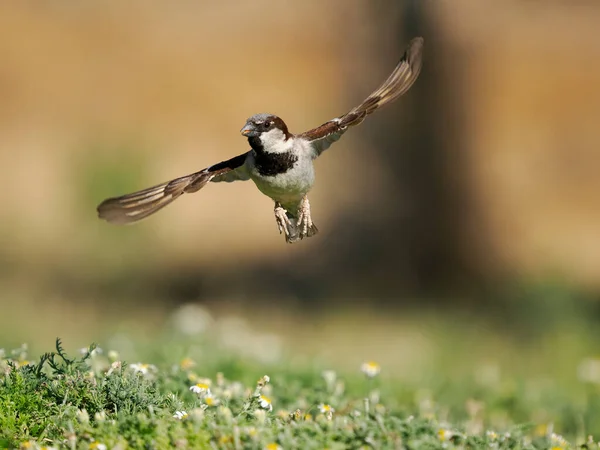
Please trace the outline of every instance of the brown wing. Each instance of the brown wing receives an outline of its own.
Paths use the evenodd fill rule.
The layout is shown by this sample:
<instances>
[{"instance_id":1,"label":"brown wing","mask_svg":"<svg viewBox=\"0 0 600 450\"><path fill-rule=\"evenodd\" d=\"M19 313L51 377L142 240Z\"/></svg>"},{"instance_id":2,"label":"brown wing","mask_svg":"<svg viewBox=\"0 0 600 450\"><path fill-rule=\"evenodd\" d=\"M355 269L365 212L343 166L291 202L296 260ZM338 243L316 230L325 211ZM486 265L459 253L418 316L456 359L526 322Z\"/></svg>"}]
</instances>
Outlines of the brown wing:
<instances>
[{"instance_id":1,"label":"brown wing","mask_svg":"<svg viewBox=\"0 0 600 450\"><path fill-rule=\"evenodd\" d=\"M244 164L248 153L245 153L229 160L218 163L195 173L188 175L133 193L118 197L106 199L97 207L99 217L115 224L127 224L136 222L156 212L169 204L184 193L193 193L205 186L209 181L216 182L224 181L229 182L239 180L247 180L249 177Z\"/></svg>"},{"instance_id":2,"label":"brown wing","mask_svg":"<svg viewBox=\"0 0 600 450\"><path fill-rule=\"evenodd\" d=\"M412 39L399 63L385 82L359 105L347 113L300 135L311 142L316 152L315 157L319 155L344 134L348 127L360 124L365 117L384 105L395 100L409 89L417 79L422 67L422 53L424 41L422 37Z\"/></svg>"}]
</instances>

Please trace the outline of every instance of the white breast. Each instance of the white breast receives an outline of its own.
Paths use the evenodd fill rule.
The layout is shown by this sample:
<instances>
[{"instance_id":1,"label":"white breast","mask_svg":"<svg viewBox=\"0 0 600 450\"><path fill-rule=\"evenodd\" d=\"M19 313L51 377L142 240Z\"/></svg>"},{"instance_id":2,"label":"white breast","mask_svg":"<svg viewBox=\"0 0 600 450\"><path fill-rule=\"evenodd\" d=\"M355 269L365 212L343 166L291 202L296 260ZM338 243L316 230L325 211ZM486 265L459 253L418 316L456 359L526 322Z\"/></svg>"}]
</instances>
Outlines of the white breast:
<instances>
[{"instance_id":1,"label":"white breast","mask_svg":"<svg viewBox=\"0 0 600 450\"><path fill-rule=\"evenodd\" d=\"M274 200L281 203L286 209L295 208L305 194L309 192L313 185L315 180L315 175L312 154L312 150L308 142L302 139L289 138L285 143L287 148L286 151L292 151L298 158L292 169L285 172L272 176L264 176L260 175L254 166L254 158L251 153L248 163L250 176L260 191ZM278 142L278 148L281 148L281 141Z\"/></svg>"},{"instance_id":2,"label":"white breast","mask_svg":"<svg viewBox=\"0 0 600 450\"><path fill-rule=\"evenodd\" d=\"M261 142L266 152L271 153L285 153L291 150L294 144L294 139L285 139L285 135L279 128L274 128L267 132L263 132L260 136Z\"/></svg>"}]
</instances>

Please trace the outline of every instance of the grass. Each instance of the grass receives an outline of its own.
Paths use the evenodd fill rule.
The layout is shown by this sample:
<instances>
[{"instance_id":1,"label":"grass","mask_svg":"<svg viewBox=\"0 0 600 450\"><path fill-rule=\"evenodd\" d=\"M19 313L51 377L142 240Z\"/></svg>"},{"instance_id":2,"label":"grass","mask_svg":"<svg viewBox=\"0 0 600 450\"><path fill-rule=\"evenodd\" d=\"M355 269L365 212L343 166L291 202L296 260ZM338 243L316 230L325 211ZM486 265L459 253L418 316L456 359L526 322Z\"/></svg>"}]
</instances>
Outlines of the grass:
<instances>
[{"instance_id":1,"label":"grass","mask_svg":"<svg viewBox=\"0 0 600 450\"><path fill-rule=\"evenodd\" d=\"M534 449L599 448L591 436L600 436L600 360L589 358L590 348L582 348L576 335L554 327L545 337L535 339L535 347L521 336L512 343L504 338L505 351L497 346L500 339L487 337L479 330L470 336L466 327L457 327L457 335L440 323L429 323L444 338L441 350L434 354L435 364L416 364L414 353L423 352L431 343L413 353L402 351L382 361L381 371L338 363L331 353L323 352L321 358L297 358L306 336L297 337L284 348L235 319L207 319L202 309L186 307L172 317L178 324L154 334L152 338L128 340L125 336L107 340L109 347L102 349L94 346L66 351L60 341L33 362L26 346L0 353L0 448L71 448L75 449L130 448L229 448L286 449L405 448L416 449L481 448ZM498 359L480 360L475 342L488 352L495 352ZM343 348L331 339L316 335L322 347ZM360 330L373 339L378 339L375 330ZM405 340L417 346L419 340L408 334ZM332 337L344 334L333 327ZM380 331L390 339L393 333ZM350 343L360 353L355 341Z\"/></svg>"}]
</instances>

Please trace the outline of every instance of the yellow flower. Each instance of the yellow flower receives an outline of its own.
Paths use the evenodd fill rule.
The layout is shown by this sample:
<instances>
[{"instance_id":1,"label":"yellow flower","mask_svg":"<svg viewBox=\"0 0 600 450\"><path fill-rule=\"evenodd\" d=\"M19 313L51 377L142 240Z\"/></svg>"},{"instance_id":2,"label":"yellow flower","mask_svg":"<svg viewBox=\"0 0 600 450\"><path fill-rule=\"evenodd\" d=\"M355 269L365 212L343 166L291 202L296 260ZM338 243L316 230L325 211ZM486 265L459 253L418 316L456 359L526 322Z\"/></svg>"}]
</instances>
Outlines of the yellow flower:
<instances>
[{"instance_id":1,"label":"yellow flower","mask_svg":"<svg viewBox=\"0 0 600 450\"><path fill-rule=\"evenodd\" d=\"M280 446L276 443L270 443L265 446L265 450L281 450L282 447Z\"/></svg>"},{"instance_id":2,"label":"yellow flower","mask_svg":"<svg viewBox=\"0 0 600 450\"><path fill-rule=\"evenodd\" d=\"M190 369L196 365L195 361L188 357L185 358L180 361L180 367L182 370L186 370L186 371Z\"/></svg>"},{"instance_id":3,"label":"yellow flower","mask_svg":"<svg viewBox=\"0 0 600 450\"><path fill-rule=\"evenodd\" d=\"M231 436L224 435L219 438L219 442L222 446L223 445L233 442L233 440Z\"/></svg>"},{"instance_id":4,"label":"yellow flower","mask_svg":"<svg viewBox=\"0 0 600 450\"><path fill-rule=\"evenodd\" d=\"M282 419L288 419L290 416L290 412L282 409L277 411L277 416Z\"/></svg>"},{"instance_id":5,"label":"yellow flower","mask_svg":"<svg viewBox=\"0 0 600 450\"><path fill-rule=\"evenodd\" d=\"M361 365L361 370L367 377L372 378L376 376L380 373L381 369L378 363L371 361L367 362L366 362Z\"/></svg>"},{"instance_id":6,"label":"yellow flower","mask_svg":"<svg viewBox=\"0 0 600 450\"><path fill-rule=\"evenodd\" d=\"M300 409L296 409L296 410L290 413L288 417L289 417L290 420L294 420L297 421L301 419L302 417L302 413Z\"/></svg>"},{"instance_id":7,"label":"yellow flower","mask_svg":"<svg viewBox=\"0 0 600 450\"><path fill-rule=\"evenodd\" d=\"M198 377L196 373L192 372L188 372L187 375L188 381L192 382L190 383L195 383L198 381Z\"/></svg>"}]
</instances>

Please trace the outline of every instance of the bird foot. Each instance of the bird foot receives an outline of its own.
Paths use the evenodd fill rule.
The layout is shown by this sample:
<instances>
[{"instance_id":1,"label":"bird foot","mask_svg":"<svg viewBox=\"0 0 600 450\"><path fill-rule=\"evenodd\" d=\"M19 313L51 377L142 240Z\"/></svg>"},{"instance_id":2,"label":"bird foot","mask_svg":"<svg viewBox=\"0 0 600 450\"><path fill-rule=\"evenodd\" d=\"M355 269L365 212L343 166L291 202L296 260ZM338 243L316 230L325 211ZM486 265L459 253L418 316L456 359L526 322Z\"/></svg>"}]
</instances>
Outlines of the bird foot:
<instances>
[{"instance_id":1,"label":"bird foot","mask_svg":"<svg viewBox=\"0 0 600 450\"><path fill-rule=\"evenodd\" d=\"M301 202L296 223L298 230L298 235L299 239L303 239L305 237L311 237L318 233L318 228L313 224L311 217L310 208L310 204L308 199L305 195Z\"/></svg>"},{"instance_id":2,"label":"bird foot","mask_svg":"<svg viewBox=\"0 0 600 450\"><path fill-rule=\"evenodd\" d=\"M290 243L294 242L298 240L298 233L297 229L295 225L290 219L287 214L287 211L278 203L275 204L274 212L278 229L281 235L283 232L286 242Z\"/></svg>"}]
</instances>

